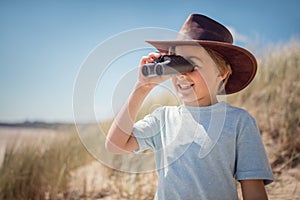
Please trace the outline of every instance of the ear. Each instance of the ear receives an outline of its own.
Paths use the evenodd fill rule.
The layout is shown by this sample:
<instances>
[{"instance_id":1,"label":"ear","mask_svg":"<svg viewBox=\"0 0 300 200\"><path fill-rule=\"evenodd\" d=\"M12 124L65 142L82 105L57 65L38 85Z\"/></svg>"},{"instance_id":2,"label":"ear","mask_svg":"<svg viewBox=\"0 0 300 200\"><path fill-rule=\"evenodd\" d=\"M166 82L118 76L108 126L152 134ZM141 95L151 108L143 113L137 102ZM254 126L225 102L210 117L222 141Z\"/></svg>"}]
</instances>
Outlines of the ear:
<instances>
[{"instance_id":1,"label":"ear","mask_svg":"<svg viewBox=\"0 0 300 200\"><path fill-rule=\"evenodd\" d=\"M226 79L229 75L229 71L228 71L222 75L220 74L219 73L218 78L219 76L222 81Z\"/></svg>"},{"instance_id":2,"label":"ear","mask_svg":"<svg viewBox=\"0 0 300 200\"><path fill-rule=\"evenodd\" d=\"M223 74L219 74L218 77L220 80L221 81L225 80L230 74L231 74L229 70L227 72Z\"/></svg>"}]
</instances>

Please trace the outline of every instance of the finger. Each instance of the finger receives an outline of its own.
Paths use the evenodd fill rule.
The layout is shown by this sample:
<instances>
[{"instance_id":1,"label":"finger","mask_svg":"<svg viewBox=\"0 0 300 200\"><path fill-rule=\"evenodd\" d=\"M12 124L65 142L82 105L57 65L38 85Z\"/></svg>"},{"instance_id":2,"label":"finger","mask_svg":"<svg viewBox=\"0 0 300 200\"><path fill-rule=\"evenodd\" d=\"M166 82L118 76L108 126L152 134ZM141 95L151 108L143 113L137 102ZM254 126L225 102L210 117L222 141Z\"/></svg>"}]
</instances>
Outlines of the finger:
<instances>
[{"instance_id":1,"label":"finger","mask_svg":"<svg viewBox=\"0 0 300 200\"><path fill-rule=\"evenodd\" d=\"M150 58L154 60L157 58L158 58L162 55L161 54L160 52L151 52L153 53L149 53L148 56Z\"/></svg>"},{"instance_id":2,"label":"finger","mask_svg":"<svg viewBox=\"0 0 300 200\"><path fill-rule=\"evenodd\" d=\"M141 64L145 64L152 63L156 60L155 59L159 58L161 55L160 53L156 52L151 52L153 53L149 53L147 56L143 56L141 60Z\"/></svg>"},{"instance_id":3,"label":"finger","mask_svg":"<svg viewBox=\"0 0 300 200\"><path fill-rule=\"evenodd\" d=\"M153 58L152 60L151 58L147 56L143 56L141 60L141 64L145 64L153 62Z\"/></svg>"}]
</instances>

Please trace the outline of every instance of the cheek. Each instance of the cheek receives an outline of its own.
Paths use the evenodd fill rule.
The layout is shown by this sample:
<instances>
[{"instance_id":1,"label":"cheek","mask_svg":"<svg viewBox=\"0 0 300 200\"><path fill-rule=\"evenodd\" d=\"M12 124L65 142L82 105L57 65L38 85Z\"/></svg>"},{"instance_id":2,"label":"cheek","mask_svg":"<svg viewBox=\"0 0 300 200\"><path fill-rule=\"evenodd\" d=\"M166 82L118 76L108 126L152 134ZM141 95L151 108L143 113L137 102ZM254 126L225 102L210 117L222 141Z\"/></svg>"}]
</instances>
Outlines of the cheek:
<instances>
[{"instance_id":1,"label":"cheek","mask_svg":"<svg viewBox=\"0 0 300 200\"><path fill-rule=\"evenodd\" d=\"M201 74L200 72L195 72L197 73L193 74L192 78L198 87L206 87L207 83L206 85L206 80L204 78Z\"/></svg>"},{"instance_id":2,"label":"cheek","mask_svg":"<svg viewBox=\"0 0 300 200\"><path fill-rule=\"evenodd\" d=\"M204 71L206 72L202 72L202 76L200 73L199 76L200 76L202 81L206 83L208 85L214 84L216 81L218 77L218 73L214 71Z\"/></svg>"},{"instance_id":3,"label":"cheek","mask_svg":"<svg viewBox=\"0 0 300 200\"><path fill-rule=\"evenodd\" d=\"M194 79L197 86L195 88L196 93L200 93L199 94L204 92L205 93L213 93L213 92L215 89L215 78L211 76L208 76L204 74L202 76L199 72L199 74L195 75Z\"/></svg>"}]
</instances>

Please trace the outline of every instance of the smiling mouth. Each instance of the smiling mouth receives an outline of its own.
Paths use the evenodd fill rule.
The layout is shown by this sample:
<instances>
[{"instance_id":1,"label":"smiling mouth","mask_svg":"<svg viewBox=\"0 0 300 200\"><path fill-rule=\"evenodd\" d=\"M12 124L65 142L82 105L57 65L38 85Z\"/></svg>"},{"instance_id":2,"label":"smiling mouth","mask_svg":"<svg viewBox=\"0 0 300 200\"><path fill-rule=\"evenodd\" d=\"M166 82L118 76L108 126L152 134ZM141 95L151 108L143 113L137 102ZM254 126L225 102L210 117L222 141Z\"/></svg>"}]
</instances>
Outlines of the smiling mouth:
<instances>
[{"instance_id":1,"label":"smiling mouth","mask_svg":"<svg viewBox=\"0 0 300 200\"><path fill-rule=\"evenodd\" d=\"M187 90L193 87L195 85L193 84L177 84L178 88L181 90Z\"/></svg>"}]
</instances>

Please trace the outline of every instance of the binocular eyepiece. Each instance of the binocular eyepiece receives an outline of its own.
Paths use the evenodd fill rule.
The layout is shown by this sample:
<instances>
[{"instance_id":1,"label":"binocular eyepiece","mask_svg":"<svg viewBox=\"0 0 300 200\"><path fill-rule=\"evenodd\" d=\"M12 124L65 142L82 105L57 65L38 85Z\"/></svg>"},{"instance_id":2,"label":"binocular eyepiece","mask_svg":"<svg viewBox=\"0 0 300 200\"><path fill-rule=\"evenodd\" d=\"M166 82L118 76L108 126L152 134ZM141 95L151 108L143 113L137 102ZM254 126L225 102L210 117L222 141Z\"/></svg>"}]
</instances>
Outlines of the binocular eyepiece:
<instances>
[{"instance_id":1,"label":"binocular eyepiece","mask_svg":"<svg viewBox=\"0 0 300 200\"><path fill-rule=\"evenodd\" d=\"M181 56L177 55L166 55L160 57L156 59L154 63L152 63L146 64L142 66L142 74L146 77L161 76L165 75L178 74L182 73L191 72L194 70L194 66L188 61Z\"/></svg>"}]
</instances>

